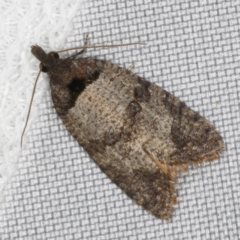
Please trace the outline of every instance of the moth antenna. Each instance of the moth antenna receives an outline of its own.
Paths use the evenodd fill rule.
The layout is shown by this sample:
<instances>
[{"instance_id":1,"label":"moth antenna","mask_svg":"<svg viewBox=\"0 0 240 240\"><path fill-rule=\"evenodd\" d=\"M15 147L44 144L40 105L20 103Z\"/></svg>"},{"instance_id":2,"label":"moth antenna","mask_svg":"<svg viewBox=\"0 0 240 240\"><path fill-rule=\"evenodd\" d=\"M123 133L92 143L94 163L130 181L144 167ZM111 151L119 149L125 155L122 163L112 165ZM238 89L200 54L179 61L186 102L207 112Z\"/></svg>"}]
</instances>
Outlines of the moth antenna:
<instances>
[{"instance_id":1,"label":"moth antenna","mask_svg":"<svg viewBox=\"0 0 240 240\"><path fill-rule=\"evenodd\" d=\"M93 49L98 48L106 48L121 47L125 46L138 45L147 45L147 43L141 42L135 42L131 43L121 44L105 45L101 45L85 46L87 45L80 47L75 47L62 50L56 52L59 53L60 53L72 50L84 49L95 48Z\"/></svg>"},{"instance_id":2,"label":"moth antenna","mask_svg":"<svg viewBox=\"0 0 240 240\"><path fill-rule=\"evenodd\" d=\"M41 66L36 79L34 85L31 98L29 107L27 117L23 131L21 137L21 148L22 146L23 138L28 122L29 118L32 105L33 101L34 95L36 88L39 77L42 70L42 68Z\"/></svg>"}]
</instances>

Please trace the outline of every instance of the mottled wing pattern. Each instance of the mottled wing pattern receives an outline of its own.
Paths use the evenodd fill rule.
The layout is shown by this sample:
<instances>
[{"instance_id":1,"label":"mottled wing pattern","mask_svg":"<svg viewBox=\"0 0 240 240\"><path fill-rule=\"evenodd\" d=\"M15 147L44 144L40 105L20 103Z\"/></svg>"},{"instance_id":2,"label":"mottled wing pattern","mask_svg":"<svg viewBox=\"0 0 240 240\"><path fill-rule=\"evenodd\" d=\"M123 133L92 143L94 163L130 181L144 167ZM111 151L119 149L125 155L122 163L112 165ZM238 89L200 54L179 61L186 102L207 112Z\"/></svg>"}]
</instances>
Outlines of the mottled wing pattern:
<instances>
[{"instance_id":1,"label":"mottled wing pattern","mask_svg":"<svg viewBox=\"0 0 240 240\"><path fill-rule=\"evenodd\" d=\"M192 110L177 98L156 85L151 83L129 71L109 62L91 59L79 59L72 62L72 68L75 68L76 76L68 75L64 77L76 80L83 79L83 73L90 79L94 75L94 81L84 87L83 91L80 91L66 114L62 114L58 107L56 108L66 127L79 143L107 175L115 183L138 204L156 216L166 220L170 219L176 199L174 185L178 172L187 170L189 163L198 163L217 159L223 148L222 138L212 125L204 118ZM83 70L82 65L88 66ZM54 86L52 92L54 100ZM68 79L68 87L70 79Z\"/></svg>"}]
</instances>

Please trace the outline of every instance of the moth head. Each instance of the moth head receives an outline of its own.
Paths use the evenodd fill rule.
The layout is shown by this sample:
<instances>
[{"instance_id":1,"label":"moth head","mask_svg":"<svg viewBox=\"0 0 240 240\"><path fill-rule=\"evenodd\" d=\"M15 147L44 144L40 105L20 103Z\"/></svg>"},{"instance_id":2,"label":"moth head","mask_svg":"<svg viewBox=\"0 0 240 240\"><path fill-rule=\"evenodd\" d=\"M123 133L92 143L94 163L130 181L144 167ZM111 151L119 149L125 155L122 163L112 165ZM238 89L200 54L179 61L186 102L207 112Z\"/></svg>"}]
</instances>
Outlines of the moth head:
<instances>
[{"instance_id":1,"label":"moth head","mask_svg":"<svg viewBox=\"0 0 240 240\"><path fill-rule=\"evenodd\" d=\"M49 70L50 69L54 67L58 61L59 57L58 53L56 52L51 52L47 54L42 48L36 45L34 45L31 47L31 51L34 56L41 62L40 64L40 68L42 72L48 72Z\"/></svg>"}]
</instances>

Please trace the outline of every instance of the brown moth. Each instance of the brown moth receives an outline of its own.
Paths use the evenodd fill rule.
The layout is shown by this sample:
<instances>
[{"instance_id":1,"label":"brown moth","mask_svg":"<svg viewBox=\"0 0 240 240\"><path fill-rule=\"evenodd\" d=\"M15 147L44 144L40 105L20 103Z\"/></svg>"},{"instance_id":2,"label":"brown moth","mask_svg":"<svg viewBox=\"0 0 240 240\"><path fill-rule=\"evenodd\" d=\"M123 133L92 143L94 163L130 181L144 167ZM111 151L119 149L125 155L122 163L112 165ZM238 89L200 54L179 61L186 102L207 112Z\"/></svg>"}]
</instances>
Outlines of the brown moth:
<instances>
[{"instance_id":1,"label":"brown moth","mask_svg":"<svg viewBox=\"0 0 240 240\"><path fill-rule=\"evenodd\" d=\"M47 73L50 79L51 94L55 109L67 129L108 177L139 205L156 216L165 220L169 220L173 212L173 205L176 204L175 185L178 173L187 170L189 165L212 161L219 158L219 154L223 151L224 145L222 138L219 133L209 121L188 107L180 100L160 87L140 77L129 70L118 66L110 62L91 58L84 58L76 59L77 54L65 59L59 58L58 52L45 53L41 47L32 45L32 54L41 62L40 70Z\"/></svg>"}]
</instances>

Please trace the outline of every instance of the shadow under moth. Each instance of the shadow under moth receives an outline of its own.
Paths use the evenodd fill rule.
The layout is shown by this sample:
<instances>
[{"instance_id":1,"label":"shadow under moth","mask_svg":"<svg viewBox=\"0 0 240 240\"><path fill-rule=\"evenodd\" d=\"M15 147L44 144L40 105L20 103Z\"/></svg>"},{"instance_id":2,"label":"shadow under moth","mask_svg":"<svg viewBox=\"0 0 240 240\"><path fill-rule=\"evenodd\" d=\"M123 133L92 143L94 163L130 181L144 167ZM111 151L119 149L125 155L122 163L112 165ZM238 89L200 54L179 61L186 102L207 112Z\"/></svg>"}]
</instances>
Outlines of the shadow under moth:
<instances>
[{"instance_id":1,"label":"shadow under moth","mask_svg":"<svg viewBox=\"0 0 240 240\"><path fill-rule=\"evenodd\" d=\"M47 72L49 77L52 97L54 107L66 128L107 176L140 206L157 217L166 220L171 218L173 211L173 206L177 201L175 193L175 186L178 173L187 170L189 165L212 161L218 159L225 146L219 133L209 121L187 106L177 98L160 87L135 74L129 69L122 68L108 61L91 58L77 58L85 49L92 47L85 44L82 51L65 59L59 58L59 52L46 53L40 46L32 46L32 53L40 62L40 72Z\"/></svg>"}]
</instances>

